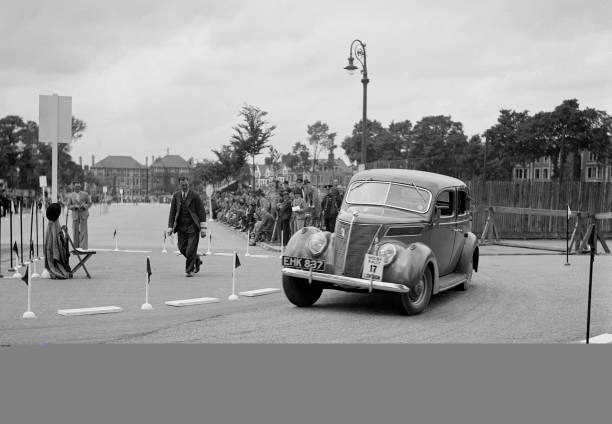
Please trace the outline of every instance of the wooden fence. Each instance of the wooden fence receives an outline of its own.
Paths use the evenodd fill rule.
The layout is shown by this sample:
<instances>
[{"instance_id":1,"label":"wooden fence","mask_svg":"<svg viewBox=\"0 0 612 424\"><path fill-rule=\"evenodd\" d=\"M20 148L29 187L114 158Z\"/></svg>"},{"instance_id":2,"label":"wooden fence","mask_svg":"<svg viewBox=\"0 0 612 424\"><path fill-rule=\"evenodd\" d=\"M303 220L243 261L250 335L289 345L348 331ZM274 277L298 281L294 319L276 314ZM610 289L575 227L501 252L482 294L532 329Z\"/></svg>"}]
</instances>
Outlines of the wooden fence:
<instances>
[{"instance_id":1,"label":"wooden fence","mask_svg":"<svg viewBox=\"0 0 612 424\"><path fill-rule=\"evenodd\" d=\"M473 231L480 236L484 228L487 216L488 207L493 206L550 210L566 210L568 204L572 211L579 211L591 214L601 214L612 211L612 183L572 182L561 184L557 182L527 181L490 181L474 180L466 182L470 188L474 210ZM564 216L551 216L532 214L502 214L496 215L496 226L500 238L518 239L541 238L565 238L566 230L566 220ZM612 220L605 219L598 221L598 232L605 237L612 235Z\"/></svg>"}]
</instances>

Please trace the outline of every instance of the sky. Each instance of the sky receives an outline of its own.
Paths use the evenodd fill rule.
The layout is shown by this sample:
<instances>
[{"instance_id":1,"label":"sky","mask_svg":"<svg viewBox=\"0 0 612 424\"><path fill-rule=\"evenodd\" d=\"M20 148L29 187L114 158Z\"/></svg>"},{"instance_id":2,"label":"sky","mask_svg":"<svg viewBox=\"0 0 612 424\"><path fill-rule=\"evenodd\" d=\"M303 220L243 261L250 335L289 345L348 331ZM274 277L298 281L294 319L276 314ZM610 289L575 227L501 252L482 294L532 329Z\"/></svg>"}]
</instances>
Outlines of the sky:
<instances>
[{"instance_id":1,"label":"sky","mask_svg":"<svg viewBox=\"0 0 612 424\"><path fill-rule=\"evenodd\" d=\"M72 97L72 113L88 125L83 137L71 147L74 161L81 156L85 165L111 155L128 155L145 165L145 157L175 154L198 161L215 158L213 150L229 143L243 105L254 105L267 112L266 120L277 127L269 142L284 154L297 142L307 143L307 126L319 120L328 124L339 146L361 119L363 90L359 74L348 75L344 69L352 40L358 39L366 44L368 79L367 116L385 124L407 120L415 123L425 116L446 115L463 124L466 135L480 134L496 123L501 108L533 112L552 109L566 99L577 98L581 106L612 112L612 2L603 0L413 1L332 1L232 0L14 1L2 0L0 19L0 117L15 115L38 122L38 96L53 94Z\"/></svg>"}]
</instances>

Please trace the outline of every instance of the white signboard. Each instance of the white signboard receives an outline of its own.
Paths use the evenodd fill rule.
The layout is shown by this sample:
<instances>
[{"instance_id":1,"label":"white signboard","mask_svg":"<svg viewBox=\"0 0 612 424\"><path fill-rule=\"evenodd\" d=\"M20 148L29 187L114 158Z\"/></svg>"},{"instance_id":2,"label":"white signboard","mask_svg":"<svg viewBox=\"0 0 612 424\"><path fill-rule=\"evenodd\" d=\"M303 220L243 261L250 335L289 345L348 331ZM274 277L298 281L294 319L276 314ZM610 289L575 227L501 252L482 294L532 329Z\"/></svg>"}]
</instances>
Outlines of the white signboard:
<instances>
[{"instance_id":1,"label":"white signboard","mask_svg":"<svg viewBox=\"0 0 612 424\"><path fill-rule=\"evenodd\" d=\"M67 143L71 141L72 137L72 98L68 96L53 95L39 95L39 141L44 142L52 142Z\"/></svg>"},{"instance_id":2,"label":"white signboard","mask_svg":"<svg viewBox=\"0 0 612 424\"><path fill-rule=\"evenodd\" d=\"M107 186L103 186L102 190L105 195L107 192Z\"/></svg>"},{"instance_id":3,"label":"white signboard","mask_svg":"<svg viewBox=\"0 0 612 424\"><path fill-rule=\"evenodd\" d=\"M47 181L46 176L42 175L44 176L39 176L39 184L40 188L46 188L47 186Z\"/></svg>"},{"instance_id":4,"label":"white signboard","mask_svg":"<svg viewBox=\"0 0 612 424\"><path fill-rule=\"evenodd\" d=\"M381 256L366 254L364 260L362 278L369 280L380 281L382 280L383 268L384 268L382 258Z\"/></svg>"},{"instance_id":5,"label":"white signboard","mask_svg":"<svg viewBox=\"0 0 612 424\"><path fill-rule=\"evenodd\" d=\"M206 187L206 193L209 198L213 193L213 186L210 184L209 183Z\"/></svg>"},{"instance_id":6,"label":"white signboard","mask_svg":"<svg viewBox=\"0 0 612 424\"><path fill-rule=\"evenodd\" d=\"M121 195L123 195L123 191L124 192L122 188L119 190L119 191Z\"/></svg>"}]
</instances>

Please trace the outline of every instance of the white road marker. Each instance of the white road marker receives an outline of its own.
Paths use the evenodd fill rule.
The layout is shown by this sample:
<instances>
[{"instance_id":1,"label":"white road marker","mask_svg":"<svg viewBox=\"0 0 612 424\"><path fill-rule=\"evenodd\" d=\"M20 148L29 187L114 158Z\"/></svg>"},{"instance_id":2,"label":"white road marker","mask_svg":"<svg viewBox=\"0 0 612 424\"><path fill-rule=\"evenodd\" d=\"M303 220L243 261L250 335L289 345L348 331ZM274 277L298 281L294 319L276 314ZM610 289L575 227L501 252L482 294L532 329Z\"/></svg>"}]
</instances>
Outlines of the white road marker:
<instances>
[{"instance_id":1,"label":"white road marker","mask_svg":"<svg viewBox=\"0 0 612 424\"><path fill-rule=\"evenodd\" d=\"M78 308L79 309L61 309L57 311L59 315L69 316L84 315L99 314L114 313L121 312L122 308L115 306L106 306L104 307Z\"/></svg>"},{"instance_id":2,"label":"white road marker","mask_svg":"<svg viewBox=\"0 0 612 424\"><path fill-rule=\"evenodd\" d=\"M612 334L606 333L593 337L592 336L589 340L589 344L612 344ZM586 340L582 340L580 343L586 344Z\"/></svg>"},{"instance_id":3,"label":"white road marker","mask_svg":"<svg viewBox=\"0 0 612 424\"><path fill-rule=\"evenodd\" d=\"M169 301L164 302L166 305L178 307L195 305L213 303L219 302L218 298L203 297L205 298L196 298L179 300Z\"/></svg>"},{"instance_id":4,"label":"white road marker","mask_svg":"<svg viewBox=\"0 0 612 424\"><path fill-rule=\"evenodd\" d=\"M260 289L248 291L239 292L240 295L250 297L264 295L279 292L281 291L281 289L275 288L263 288L265 289Z\"/></svg>"}]
</instances>

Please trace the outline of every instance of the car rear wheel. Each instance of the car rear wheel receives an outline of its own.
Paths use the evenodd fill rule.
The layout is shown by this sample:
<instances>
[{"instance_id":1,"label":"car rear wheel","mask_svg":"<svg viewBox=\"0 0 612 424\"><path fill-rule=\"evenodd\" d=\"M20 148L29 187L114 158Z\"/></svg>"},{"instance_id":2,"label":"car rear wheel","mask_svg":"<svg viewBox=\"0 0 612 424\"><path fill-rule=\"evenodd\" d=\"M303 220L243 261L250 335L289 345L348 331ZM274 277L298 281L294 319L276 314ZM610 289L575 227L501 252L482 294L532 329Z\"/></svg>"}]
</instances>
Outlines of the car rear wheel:
<instances>
[{"instance_id":1,"label":"car rear wheel","mask_svg":"<svg viewBox=\"0 0 612 424\"><path fill-rule=\"evenodd\" d=\"M430 301L433 287L433 279L430 267L426 267L418 282L414 285L408 293L401 293L399 296L399 304L401 312L407 315L413 315L420 314L426 307Z\"/></svg>"},{"instance_id":2,"label":"car rear wheel","mask_svg":"<svg viewBox=\"0 0 612 424\"><path fill-rule=\"evenodd\" d=\"M309 284L306 280L299 278L283 275L282 278L284 292L289 301L299 307L305 307L313 305L321 296L323 289L321 285L314 282Z\"/></svg>"}]
</instances>

